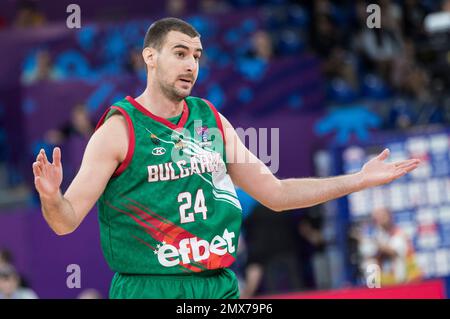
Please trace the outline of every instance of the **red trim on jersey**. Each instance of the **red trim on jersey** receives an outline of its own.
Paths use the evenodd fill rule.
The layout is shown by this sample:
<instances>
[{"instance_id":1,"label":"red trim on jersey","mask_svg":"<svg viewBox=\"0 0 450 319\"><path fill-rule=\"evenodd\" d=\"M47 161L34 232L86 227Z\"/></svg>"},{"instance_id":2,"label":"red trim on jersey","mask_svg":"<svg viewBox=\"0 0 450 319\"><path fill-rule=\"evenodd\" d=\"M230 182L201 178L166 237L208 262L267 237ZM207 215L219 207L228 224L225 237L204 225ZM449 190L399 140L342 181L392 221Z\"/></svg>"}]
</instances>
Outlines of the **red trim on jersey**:
<instances>
[{"instance_id":1,"label":"red trim on jersey","mask_svg":"<svg viewBox=\"0 0 450 319\"><path fill-rule=\"evenodd\" d=\"M158 116L154 114L148 110L133 98L131 96L127 96L126 99L136 108L140 111L147 116L148 116L156 121L161 123L174 130L180 128L182 128L187 121L189 114L189 109L185 100L183 100L183 108L182 115L178 123L179 124L174 124L166 119Z\"/></svg>"},{"instance_id":2,"label":"red trim on jersey","mask_svg":"<svg viewBox=\"0 0 450 319\"><path fill-rule=\"evenodd\" d=\"M129 136L129 143L127 153L125 158L123 162L119 166L114 173L112 177L117 177L127 168L131 161L132 157L134 153L135 145L135 137L134 128L130 117L126 111L120 107L113 105L106 110L99 121L95 129L96 130L103 124L106 117L110 110L114 109L120 112L124 117L126 119Z\"/></svg>"},{"instance_id":3,"label":"red trim on jersey","mask_svg":"<svg viewBox=\"0 0 450 319\"><path fill-rule=\"evenodd\" d=\"M202 99L211 109L213 111L216 121L218 127L221 132L223 138L224 146L226 143L226 141L223 127L221 119L219 114L217 110L211 102L205 99Z\"/></svg>"},{"instance_id":4,"label":"red trim on jersey","mask_svg":"<svg viewBox=\"0 0 450 319\"><path fill-rule=\"evenodd\" d=\"M133 124L130 117L127 112L123 109L117 106L112 106L111 108L118 110L125 118L127 123L129 135L129 144L126 156L124 160L115 172L113 176L118 176L127 168L131 161L132 157L134 153L135 145L135 136Z\"/></svg>"},{"instance_id":5,"label":"red trim on jersey","mask_svg":"<svg viewBox=\"0 0 450 319\"><path fill-rule=\"evenodd\" d=\"M111 107L108 107L101 117L96 126L94 131L98 130L98 129L103 123L107 115L111 109Z\"/></svg>"}]
</instances>

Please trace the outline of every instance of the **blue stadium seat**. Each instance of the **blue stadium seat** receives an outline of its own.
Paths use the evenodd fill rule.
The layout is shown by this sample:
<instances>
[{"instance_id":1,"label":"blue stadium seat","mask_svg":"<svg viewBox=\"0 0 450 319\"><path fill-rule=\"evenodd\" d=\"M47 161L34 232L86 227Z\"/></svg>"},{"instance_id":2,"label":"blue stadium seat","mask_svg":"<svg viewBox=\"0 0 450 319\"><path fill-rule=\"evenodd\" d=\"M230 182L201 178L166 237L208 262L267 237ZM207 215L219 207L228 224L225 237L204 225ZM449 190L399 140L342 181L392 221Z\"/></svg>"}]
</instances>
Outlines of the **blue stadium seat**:
<instances>
[{"instance_id":1,"label":"blue stadium seat","mask_svg":"<svg viewBox=\"0 0 450 319\"><path fill-rule=\"evenodd\" d=\"M336 103L341 104L346 104L354 102L358 96L358 92L355 91L345 80L338 78L331 80L328 86L328 99Z\"/></svg>"},{"instance_id":2,"label":"blue stadium seat","mask_svg":"<svg viewBox=\"0 0 450 319\"><path fill-rule=\"evenodd\" d=\"M310 18L308 13L305 9L300 6L296 5L292 6L290 6L288 12L288 24L291 26L295 27L304 28L308 26Z\"/></svg>"},{"instance_id":3,"label":"blue stadium seat","mask_svg":"<svg viewBox=\"0 0 450 319\"><path fill-rule=\"evenodd\" d=\"M286 29L281 32L281 34L279 39L278 48L279 52L283 52L283 54L294 54L299 53L305 48L305 44L301 36L297 30L290 29Z\"/></svg>"},{"instance_id":4,"label":"blue stadium seat","mask_svg":"<svg viewBox=\"0 0 450 319\"><path fill-rule=\"evenodd\" d=\"M391 95L390 89L379 76L372 74L367 74L363 79L362 89L364 97L371 99L378 100L383 100L389 98Z\"/></svg>"}]
</instances>

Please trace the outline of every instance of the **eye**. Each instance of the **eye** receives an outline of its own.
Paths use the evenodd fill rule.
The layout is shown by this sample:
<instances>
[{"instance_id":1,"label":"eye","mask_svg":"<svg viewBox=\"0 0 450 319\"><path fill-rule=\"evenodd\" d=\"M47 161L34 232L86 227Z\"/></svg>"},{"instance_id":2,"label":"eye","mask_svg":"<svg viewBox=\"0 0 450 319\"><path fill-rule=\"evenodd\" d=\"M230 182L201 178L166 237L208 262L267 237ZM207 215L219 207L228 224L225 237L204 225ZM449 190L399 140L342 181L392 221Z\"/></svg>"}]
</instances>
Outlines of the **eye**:
<instances>
[{"instance_id":1,"label":"eye","mask_svg":"<svg viewBox=\"0 0 450 319\"><path fill-rule=\"evenodd\" d=\"M184 52L180 51L178 51L174 54L178 57L184 57Z\"/></svg>"}]
</instances>

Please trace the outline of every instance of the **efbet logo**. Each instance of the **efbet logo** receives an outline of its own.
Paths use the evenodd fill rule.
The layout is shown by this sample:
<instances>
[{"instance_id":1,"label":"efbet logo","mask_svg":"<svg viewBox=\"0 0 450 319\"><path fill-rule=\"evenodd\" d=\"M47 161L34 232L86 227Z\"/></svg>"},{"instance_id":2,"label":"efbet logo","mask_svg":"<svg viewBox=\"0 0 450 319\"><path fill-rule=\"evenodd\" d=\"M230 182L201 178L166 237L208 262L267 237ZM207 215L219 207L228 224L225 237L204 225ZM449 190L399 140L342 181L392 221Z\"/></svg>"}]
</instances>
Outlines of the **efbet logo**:
<instances>
[{"instance_id":1,"label":"efbet logo","mask_svg":"<svg viewBox=\"0 0 450 319\"><path fill-rule=\"evenodd\" d=\"M226 228L222 236L217 235L209 242L195 237L182 239L179 243L179 247L178 247L162 242L162 245L157 245L157 249L153 253L158 256L158 260L163 267L171 267L181 264L188 264L192 261L197 262L205 260L209 258L211 254L215 254L219 256L222 256L228 253L234 253L235 249L232 240L235 236L235 232L229 232Z\"/></svg>"}]
</instances>

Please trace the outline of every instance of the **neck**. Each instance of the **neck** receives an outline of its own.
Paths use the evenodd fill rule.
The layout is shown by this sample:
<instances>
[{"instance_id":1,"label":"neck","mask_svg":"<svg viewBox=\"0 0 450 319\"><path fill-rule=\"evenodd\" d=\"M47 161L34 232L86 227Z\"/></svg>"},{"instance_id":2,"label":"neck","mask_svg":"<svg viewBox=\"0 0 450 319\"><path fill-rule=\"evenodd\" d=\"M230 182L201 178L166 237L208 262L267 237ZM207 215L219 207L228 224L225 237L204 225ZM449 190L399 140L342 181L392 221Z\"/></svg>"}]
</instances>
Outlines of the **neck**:
<instances>
[{"instance_id":1,"label":"neck","mask_svg":"<svg viewBox=\"0 0 450 319\"><path fill-rule=\"evenodd\" d=\"M160 89L154 85L153 86L147 85L146 89L140 96L136 98L136 101L149 111L157 116L164 118L169 118L174 117L181 114L183 109L184 101L175 101L171 100L166 96L162 93Z\"/></svg>"}]
</instances>

